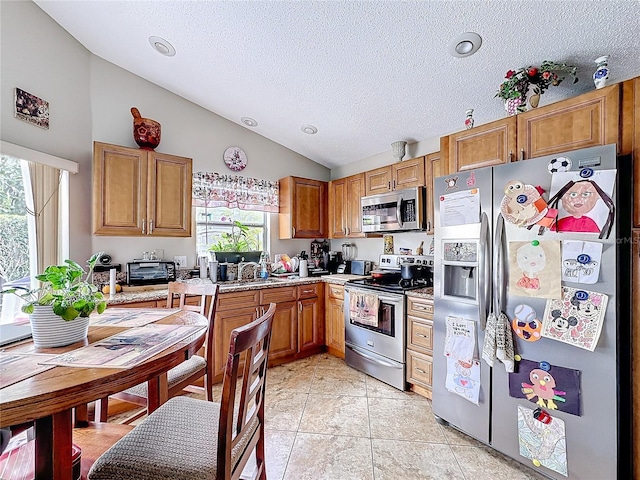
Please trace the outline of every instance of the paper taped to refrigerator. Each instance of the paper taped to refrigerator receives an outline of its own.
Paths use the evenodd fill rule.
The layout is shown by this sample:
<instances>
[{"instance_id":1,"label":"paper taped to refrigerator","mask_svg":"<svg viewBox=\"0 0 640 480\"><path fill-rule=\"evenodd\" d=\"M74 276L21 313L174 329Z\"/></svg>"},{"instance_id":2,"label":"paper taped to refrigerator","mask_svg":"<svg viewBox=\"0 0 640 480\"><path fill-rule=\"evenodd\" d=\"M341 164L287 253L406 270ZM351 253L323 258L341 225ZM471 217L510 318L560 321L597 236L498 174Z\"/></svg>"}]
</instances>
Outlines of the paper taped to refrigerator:
<instances>
[{"instance_id":1,"label":"paper taped to refrigerator","mask_svg":"<svg viewBox=\"0 0 640 480\"><path fill-rule=\"evenodd\" d=\"M446 320L446 335L444 349L444 355L448 357L468 363L472 362L474 357L476 341L475 322L470 320L466 320L461 318L448 316Z\"/></svg>"},{"instance_id":2,"label":"paper taped to refrigerator","mask_svg":"<svg viewBox=\"0 0 640 480\"><path fill-rule=\"evenodd\" d=\"M440 196L440 225L444 227L449 226L471 224L480 222L480 198L479 189L473 188L474 189L455 192Z\"/></svg>"},{"instance_id":3,"label":"paper taped to refrigerator","mask_svg":"<svg viewBox=\"0 0 640 480\"><path fill-rule=\"evenodd\" d=\"M456 394L477 405L479 402L479 396L481 384L481 373L480 362L476 360L468 363L449 357L447 360L447 373L445 385L449 391Z\"/></svg>"},{"instance_id":4,"label":"paper taped to refrigerator","mask_svg":"<svg viewBox=\"0 0 640 480\"><path fill-rule=\"evenodd\" d=\"M568 282L590 284L598 283L603 245L597 242L592 242L572 240L564 240L562 243L562 280Z\"/></svg>"},{"instance_id":5,"label":"paper taped to refrigerator","mask_svg":"<svg viewBox=\"0 0 640 480\"><path fill-rule=\"evenodd\" d=\"M531 459L533 464L537 466L541 465L568 477L567 458L566 453L567 447L566 443L565 422L558 418L552 417L550 423L544 423L534 418L534 410L518 405L518 436L520 453L523 457Z\"/></svg>"},{"instance_id":6,"label":"paper taped to refrigerator","mask_svg":"<svg viewBox=\"0 0 640 480\"><path fill-rule=\"evenodd\" d=\"M542 336L559 341L591 351L595 350L601 333L607 306L608 298L607 294L582 290L570 287L563 287L562 300L553 299L547 301L543 322Z\"/></svg>"},{"instance_id":7,"label":"paper taped to refrigerator","mask_svg":"<svg viewBox=\"0 0 640 480\"><path fill-rule=\"evenodd\" d=\"M509 295L526 296L541 298L561 298L561 254L560 241L544 241L534 240L525 242L509 242L509 264L511 273L509 277Z\"/></svg>"}]
</instances>

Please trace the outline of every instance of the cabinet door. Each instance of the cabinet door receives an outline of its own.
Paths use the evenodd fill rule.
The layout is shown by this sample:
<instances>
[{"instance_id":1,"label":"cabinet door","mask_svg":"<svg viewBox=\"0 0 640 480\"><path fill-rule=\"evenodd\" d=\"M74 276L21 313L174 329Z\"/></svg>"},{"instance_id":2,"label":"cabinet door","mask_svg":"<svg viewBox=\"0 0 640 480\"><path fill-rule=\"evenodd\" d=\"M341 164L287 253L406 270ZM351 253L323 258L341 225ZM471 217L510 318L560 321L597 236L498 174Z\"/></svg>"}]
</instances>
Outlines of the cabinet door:
<instances>
[{"instance_id":1,"label":"cabinet door","mask_svg":"<svg viewBox=\"0 0 640 480\"><path fill-rule=\"evenodd\" d=\"M324 345L324 314L322 301L316 298L309 298L298 301L298 353L302 353L320 346Z\"/></svg>"},{"instance_id":2,"label":"cabinet door","mask_svg":"<svg viewBox=\"0 0 640 480\"><path fill-rule=\"evenodd\" d=\"M291 300L290 302L278 303L276 307L276 311L274 315L269 353L269 361L283 357L296 355L298 334L297 329L298 326L297 321L298 317L297 302ZM268 306L263 306L262 308L265 312Z\"/></svg>"},{"instance_id":3,"label":"cabinet door","mask_svg":"<svg viewBox=\"0 0 640 480\"><path fill-rule=\"evenodd\" d=\"M334 180L329 183L328 205L329 207L329 238L343 238L346 234L346 227L345 223L347 206L344 201L347 195L346 190L346 178Z\"/></svg>"},{"instance_id":4,"label":"cabinet door","mask_svg":"<svg viewBox=\"0 0 640 480\"><path fill-rule=\"evenodd\" d=\"M427 214L427 234L434 234L434 180L439 177L447 175L448 171L446 161L441 156L440 152L435 152L425 156L425 183L427 187L427 198L426 202Z\"/></svg>"},{"instance_id":5,"label":"cabinet door","mask_svg":"<svg viewBox=\"0 0 640 480\"><path fill-rule=\"evenodd\" d=\"M360 200L365 194L365 185L364 174L360 173L346 178L344 198L344 206L345 223L347 236L351 238L364 237L365 235L362 231L362 213Z\"/></svg>"},{"instance_id":6,"label":"cabinet door","mask_svg":"<svg viewBox=\"0 0 640 480\"><path fill-rule=\"evenodd\" d=\"M631 347L633 354L631 361L632 366L632 375L631 384L635 386L640 385L640 366L639 362L640 356L640 295L638 294L640 291L640 230L633 230L632 235L632 324L632 329L633 335ZM640 395L636 390L633 396L632 405L633 413L633 446L633 458L637 459L640 458ZM640 478L640 462L635 462L635 474L634 478Z\"/></svg>"},{"instance_id":7,"label":"cabinet door","mask_svg":"<svg viewBox=\"0 0 640 480\"><path fill-rule=\"evenodd\" d=\"M380 193L385 193L391 191L392 188L391 183L391 166L387 166L365 172L365 195L367 196Z\"/></svg>"},{"instance_id":8,"label":"cabinet door","mask_svg":"<svg viewBox=\"0 0 640 480\"><path fill-rule=\"evenodd\" d=\"M430 391L432 388L432 381L433 359L431 356L419 353L411 350L407 350L407 366L406 379L408 383L418 385Z\"/></svg>"},{"instance_id":9,"label":"cabinet door","mask_svg":"<svg viewBox=\"0 0 640 480\"><path fill-rule=\"evenodd\" d=\"M256 319L258 314L258 307L246 307L225 311L217 311L215 315L214 324L214 376L222 375L227 361L230 340L232 330L247 324Z\"/></svg>"},{"instance_id":10,"label":"cabinet door","mask_svg":"<svg viewBox=\"0 0 640 480\"><path fill-rule=\"evenodd\" d=\"M419 157L397 163L392 165L392 190L398 190L425 185L425 157Z\"/></svg>"},{"instance_id":11,"label":"cabinet door","mask_svg":"<svg viewBox=\"0 0 640 480\"><path fill-rule=\"evenodd\" d=\"M138 236L146 234L147 188L147 151L94 142L93 179L93 233L97 235L117 235Z\"/></svg>"},{"instance_id":12,"label":"cabinet door","mask_svg":"<svg viewBox=\"0 0 640 480\"><path fill-rule=\"evenodd\" d=\"M318 238L327 237L328 227L327 200L327 182L296 177L287 177L280 180L279 233L280 239L301 238Z\"/></svg>"},{"instance_id":13,"label":"cabinet door","mask_svg":"<svg viewBox=\"0 0 640 480\"><path fill-rule=\"evenodd\" d=\"M162 236L191 237L192 187L192 159L153 152L149 152L149 167L148 214L147 227L149 235Z\"/></svg>"},{"instance_id":14,"label":"cabinet door","mask_svg":"<svg viewBox=\"0 0 640 480\"><path fill-rule=\"evenodd\" d=\"M513 155L516 150L516 120L514 116L450 135L449 140L449 172L453 173L482 167L499 165L512 161Z\"/></svg>"},{"instance_id":15,"label":"cabinet door","mask_svg":"<svg viewBox=\"0 0 640 480\"><path fill-rule=\"evenodd\" d=\"M331 297L328 293L326 304L326 343L329 353L344 359L345 351L345 337L344 314L343 308L345 300ZM327 292L335 286L331 286L327 288Z\"/></svg>"},{"instance_id":16,"label":"cabinet door","mask_svg":"<svg viewBox=\"0 0 640 480\"><path fill-rule=\"evenodd\" d=\"M531 110L525 113L517 115L517 141L520 159L539 157L556 153L618 142L620 90L617 84L550 105Z\"/></svg>"}]
</instances>

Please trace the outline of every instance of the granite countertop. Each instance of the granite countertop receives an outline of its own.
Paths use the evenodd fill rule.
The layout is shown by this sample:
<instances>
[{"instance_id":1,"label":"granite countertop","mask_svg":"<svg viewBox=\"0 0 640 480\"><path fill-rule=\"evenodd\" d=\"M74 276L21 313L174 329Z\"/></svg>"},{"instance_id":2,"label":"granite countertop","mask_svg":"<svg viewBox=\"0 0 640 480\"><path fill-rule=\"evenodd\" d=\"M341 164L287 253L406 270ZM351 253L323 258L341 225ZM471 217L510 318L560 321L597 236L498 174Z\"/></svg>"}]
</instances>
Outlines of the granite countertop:
<instances>
[{"instance_id":1,"label":"granite countertop","mask_svg":"<svg viewBox=\"0 0 640 480\"><path fill-rule=\"evenodd\" d=\"M422 288L408 291L406 294L407 296L411 296L433 300L434 297L433 292L433 287L424 287L426 288Z\"/></svg>"},{"instance_id":2,"label":"granite countertop","mask_svg":"<svg viewBox=\"0 0 640 480\"><path fill-rule=\"evenodd\" d=\"M276 278L272 277L267 281L227 282L219 282L220 288L219 292L224 293L263 289L264 288L274 288L310 284L323 282L334 283L344 283L352 277L358 277L351 275L332 275L323 277L289 278ZM108 305L115 305L135 302L154 301L166 299L167 295L167 289L154 286L155 288L151 290L125 291L118 293L111 299L107 294L106 298ZM209 279L194 278L184 281L190 283L210 283ZM347 278L332 279L329 277L346 277Z\"/></svg>"}]
</instances>

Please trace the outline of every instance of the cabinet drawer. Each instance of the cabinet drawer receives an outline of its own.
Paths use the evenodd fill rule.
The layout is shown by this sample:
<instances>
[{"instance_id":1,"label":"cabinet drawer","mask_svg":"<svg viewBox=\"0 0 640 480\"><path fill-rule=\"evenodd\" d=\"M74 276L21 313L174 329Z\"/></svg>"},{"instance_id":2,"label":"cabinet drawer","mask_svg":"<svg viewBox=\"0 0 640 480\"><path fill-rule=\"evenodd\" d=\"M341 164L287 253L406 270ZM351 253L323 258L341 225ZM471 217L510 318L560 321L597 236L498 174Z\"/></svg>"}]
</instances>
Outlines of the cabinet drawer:
<instances>
[{"instance_id":1,"label":"cabinet drawer","mask_svg":"<svg viewBox=\"0 0 640 480\"><path fill-rule=\"evenodd\" d=\"M296 287L282 287L278 288L260 289L260 304L264 305L268 304L272 302L277 303L281 303L285 302L294 301L297 299L296 294Z\"/></svg>"},{"instance_id":2,"label":"cabinet drawer","mask_svg":"<svg viewBox=\"0 0 640 480\"><path fill-rule=\"evenodd\" d=\"M260 294L260 290L251 290L253 291L222 293L218 296L217 312L227 310L238 309L246 307L254 307L259 305Z\"/></svg>"},{"instance_id":3,"label":"cabinet drawer","mask_svg":"<svg viewBox=\"0 0 640 480\"><path fill-rule=\"evenodd\" d=\"M434 309L433 300L426 299L417 297L407 296L407 314L431 320L433 316Z\"/></svg>"},{"instance_id":4,"label":"cabinet drawer","mask_svg":"<svg viewBox=\"0 0 640 480\"><path fill-rule=\"evenodd\" d=\"M339 299L343 300L344 298L344 287L338 285L328 284L327 287L330 299L331 298Z\"/></svg>"},{"instance_id":5,"label":"cabinet drawer","mask_svg":"<svg viewBox=\"0 0 640 480\"><path fill-rule=\"evenodd\" d=\"M425 320L413 317L408 317L409 329L408 348L416 349L425 353L431 354L433 349L433 322L428 320L426 322Z\"/></svg>"},{"instance_id":6,"label":"cabinet drawer","mask_svg":"<svg viewBox=\"0 0 640 480\"><path fill-rule=\"evenodd\" d=\"M413 384L417 384L430 390L432 385L432 366L433 362L431 356L422 354L407 349L407 382Z\"/></svg>"},{"instance_id":7,"label":"cabinet drawer","mask_svg":"<svg viewBox=\"0 0 640 480\"><path fill-rule=\"evenodd\" d=\"M322 284L320 283L316 283L314 284L302 285L298 286L298 299L310 298L320 296Z\"/></svg>"}]
</instances>

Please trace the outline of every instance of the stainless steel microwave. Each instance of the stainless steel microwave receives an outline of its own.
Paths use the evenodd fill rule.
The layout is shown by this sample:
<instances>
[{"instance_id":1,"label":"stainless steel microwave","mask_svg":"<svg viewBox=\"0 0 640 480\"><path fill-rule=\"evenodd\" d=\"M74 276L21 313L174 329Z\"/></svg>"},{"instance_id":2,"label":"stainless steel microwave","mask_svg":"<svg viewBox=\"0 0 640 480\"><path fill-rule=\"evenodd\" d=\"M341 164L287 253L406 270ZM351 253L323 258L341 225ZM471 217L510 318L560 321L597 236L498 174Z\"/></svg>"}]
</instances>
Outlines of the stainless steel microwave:
<instances>
[{"instance_id":1,"label":"stainless steel microwave","mask_svg":"<svg viewBox=\"0 0 640 480\"><path fill-rule=\"evenodd\" d=\"M417 230L426 230L426 187L416 187L408 189L394 191L382 194L361 197L362 227L362 232L391 232Z\"/></svg>"},{"instance_id":2,"label":"stainless steel microwave","mask_svg":"<svg viewBox=\"0 0 640 480\"><path fill-rule=\"evenodd\" d=\"M176 270L174 262L162 261L142 261L127 263L127 285L143 285L164 284L176 280Z\"/></svg>"}]
</instances>

